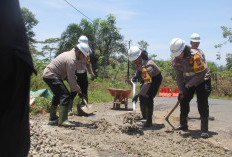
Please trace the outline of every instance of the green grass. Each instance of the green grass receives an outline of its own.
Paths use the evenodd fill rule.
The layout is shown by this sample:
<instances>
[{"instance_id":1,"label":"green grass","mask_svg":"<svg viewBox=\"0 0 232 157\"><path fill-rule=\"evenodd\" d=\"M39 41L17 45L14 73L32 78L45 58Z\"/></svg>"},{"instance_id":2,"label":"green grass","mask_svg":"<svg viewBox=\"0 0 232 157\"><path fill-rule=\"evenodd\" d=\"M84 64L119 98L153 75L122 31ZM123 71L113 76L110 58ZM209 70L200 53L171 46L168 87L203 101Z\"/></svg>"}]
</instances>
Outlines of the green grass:
<instances>
[{"instance_id":1,"label":"green grass","mask_svg":"<svg viewBox=\"0 0 232 157\"><path fill-rule=\"evenodd\" d=\"M232 100L232 97L224 96L220 96L210 95L209 98L214 99L219 99L228 100Z\"/></svg>"},{"instance_id":2,"label":"green grass","mask_svg":"<svg viewBox=\"0 0 232 157\"><path fill-rule=\"evenodd\" d=\"M30 113L33 115L40 113L49 112L50 104L51 106L51 100L53 99L47 98L46 99L42 97L38 97L35 99L35 103L34 104L30 106Z\"/></svg>"}]
</instances>

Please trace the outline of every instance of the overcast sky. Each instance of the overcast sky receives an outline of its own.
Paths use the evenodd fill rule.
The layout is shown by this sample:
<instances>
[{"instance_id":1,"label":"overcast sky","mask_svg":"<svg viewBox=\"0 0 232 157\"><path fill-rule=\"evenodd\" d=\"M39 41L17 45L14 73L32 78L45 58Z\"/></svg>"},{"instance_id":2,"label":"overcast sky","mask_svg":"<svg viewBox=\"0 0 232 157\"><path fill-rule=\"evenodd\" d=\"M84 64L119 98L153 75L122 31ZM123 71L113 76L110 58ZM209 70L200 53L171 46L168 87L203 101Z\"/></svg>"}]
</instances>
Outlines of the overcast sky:
<instances>
[{"instance_id":1,"label":"overcast sky","mask_svg":"<svg viewBox=\"0 0 232 157\"><path fill-rule=\"evenodd\" d=\"M161 0L91 0L66 0L86 15L93 20L97 18L106 19L106 15L112 13L116 18L116 27L121 28L120 32L127 41L132 40L132 45L136 46L138 41L143 40L149 42L148 53L151 54L156 54L159 59L166 60L170 59L170 54L169 45L172 38L178 37L184 39L188 45L190 43L189 38L192 33L198 33L201 37L201 42L200 47L205 53L207 61L213 61L219 65L226 65L225 57L226 53L232 53L232 44L228 44L221 49L214 48L214 45L224 42L222 34L221 26L232 27L232 21L230 20L232 17L232 0ZM84 16L79 13L71 7L63 0L20 0L20 5L27 8L34 13L39 23L34 29L37 40L44 40L48 38L60 37L61 33L66 29L69 24L74 23L80 24L79 23ZM216 60L216 54L220 49L222 57L221 61Z\"/></svg>"}]
</instances>

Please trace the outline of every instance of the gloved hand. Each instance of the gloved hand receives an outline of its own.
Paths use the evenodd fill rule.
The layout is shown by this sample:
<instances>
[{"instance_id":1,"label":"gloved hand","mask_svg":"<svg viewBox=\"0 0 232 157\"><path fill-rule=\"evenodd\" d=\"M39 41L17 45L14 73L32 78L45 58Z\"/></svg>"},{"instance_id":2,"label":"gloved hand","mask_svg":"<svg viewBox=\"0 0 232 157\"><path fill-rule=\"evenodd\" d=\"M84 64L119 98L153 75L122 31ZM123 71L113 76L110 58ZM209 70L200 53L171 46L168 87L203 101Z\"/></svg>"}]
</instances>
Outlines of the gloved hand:
<instances>
[{"instance_id":1,"label":"gloved hand","mask_svg":"<svg viewBox=\"0 0 232 157\"><path fill-rule=\"evenodd\" d=\"M70 95L71 95L71 99L74 99L77 94L77 92L71 92Z\"/></svg>"},{"instance_id":2,"label":"gloved hand","mask_svg":"<svg viewBox=\"0 0 232 157\"><path fill-rule=\"evenodd\" d=\"M136 103L138 99L138 95L135 95L132 100L133 103L135 100L135 104Z\"/></svg>"},{"instance_id":3,"label":"gloved hand","mask_svg":"<svg viewBox=\"0 0 232 157\"><path fill-rule=\"evenodd\" d=\"M96 76L95 74L91 74L91 81L95 81L93 80L97 77Z\"/></svg>"},{"instance_id":4,"label":"gloved hand","mask_svg":"<svg viewBox=\"0 0 232 157\"><path fill-rule=\"evenodd\" d=\"M80 93L78 95L81 99L84 98L84 94Z\"/></svg>"},{"instance_id":5,"label":"gloved hand","mask_svg":"<svg viewBox=\"0 0 232 157\"><path fill-rule=\"evenodd\" d=\"M133 77L132 80L134 82L138 82L138 78L137 77Z\"/></svg>"}]
</instances>

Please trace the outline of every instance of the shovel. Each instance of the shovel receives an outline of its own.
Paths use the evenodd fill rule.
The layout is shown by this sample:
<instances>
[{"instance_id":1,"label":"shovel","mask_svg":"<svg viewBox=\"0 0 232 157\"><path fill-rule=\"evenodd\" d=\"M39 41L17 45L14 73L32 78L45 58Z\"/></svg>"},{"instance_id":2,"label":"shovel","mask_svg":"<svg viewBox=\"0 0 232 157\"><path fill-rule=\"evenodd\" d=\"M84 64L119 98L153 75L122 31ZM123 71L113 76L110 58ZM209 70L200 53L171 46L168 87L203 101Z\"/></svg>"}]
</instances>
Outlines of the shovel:
<instances>
[{"instance_id":1,"label":"shovel","mask_svg":"<svg viewBox=\"0 0 232 157\"><path fill-rule=\"evenodd\" d=\"M78 115L79 116L88 116L93 114L94 110L94 106L93 105L89 105L84 97L82 100L85 106L79 105L77 105Z\"/></svg>"},{"instance_id":2,"label":"shovel","mask_svg":"<svg viewBox=\"0 0 232 157\"><path fill-rule=\"evenodd\" d=\"M131 78L131 82L133 86L133 98L135 96L136 92L136 83L133 82ZM133 111L137 110L136 109L136 102L134 100L132 103L133 107Z\"/></svg>"}]
</instances>

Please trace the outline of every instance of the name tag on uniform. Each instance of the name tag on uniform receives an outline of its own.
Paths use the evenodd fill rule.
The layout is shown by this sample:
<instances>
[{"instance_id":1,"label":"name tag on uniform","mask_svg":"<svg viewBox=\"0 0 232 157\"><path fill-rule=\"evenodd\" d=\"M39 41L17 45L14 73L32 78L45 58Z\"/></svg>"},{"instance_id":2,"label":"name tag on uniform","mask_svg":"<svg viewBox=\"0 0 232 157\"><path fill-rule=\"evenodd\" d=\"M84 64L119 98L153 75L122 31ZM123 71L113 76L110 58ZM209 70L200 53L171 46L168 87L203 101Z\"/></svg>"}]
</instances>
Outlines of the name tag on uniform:
<instances>
[{"instance_id":1,"label":"name tag on uniform","mask_svg":"<svg viewBox=\"0 0 232 157\"><path fill-rule=\"evenodd\" d=\"M143 79L145 83L152 83L152 79L148 73L146 69L147 68L142 68Z\"/></svg>"},{"instance_id":2,"label":"name tag on uniform","mask_svg":"<svg viewBox=\"0 0 232 157\"><path fill-rule=\"evenodd\" d=\"M198 54L195 54L194 57L194 65L193 69L194 67L194 72L197 73L199 73L205 70L205 67L203 62L201 58Z\"/></svg>"},{"instance_id":3,"label":"name tag on uniform","mask_svg":"<svg viewBox=\"0 0 232 157\"><path fill-rule=\"evenodd\" d=\"M86 64L90 64L90 57L88 57L87 60Z\"/></svg>"}]
</instances>

